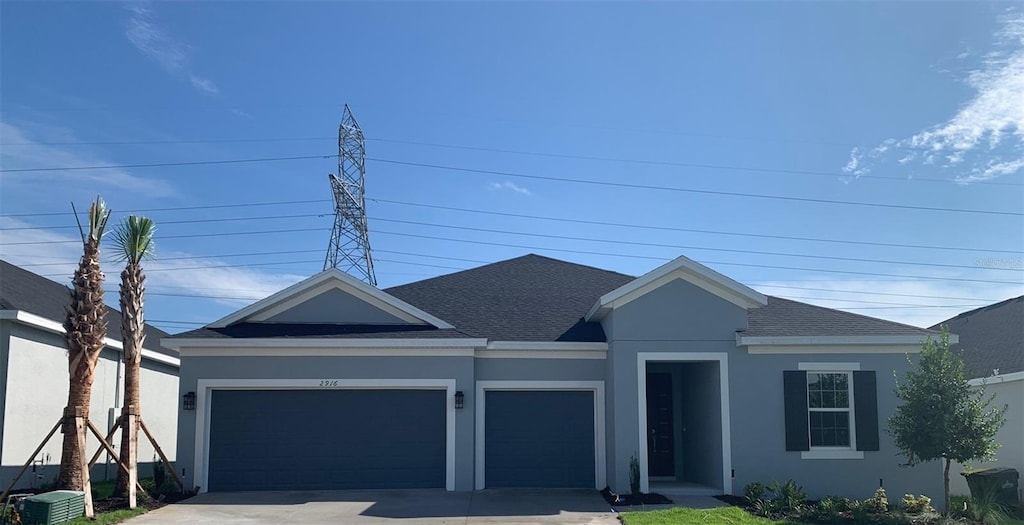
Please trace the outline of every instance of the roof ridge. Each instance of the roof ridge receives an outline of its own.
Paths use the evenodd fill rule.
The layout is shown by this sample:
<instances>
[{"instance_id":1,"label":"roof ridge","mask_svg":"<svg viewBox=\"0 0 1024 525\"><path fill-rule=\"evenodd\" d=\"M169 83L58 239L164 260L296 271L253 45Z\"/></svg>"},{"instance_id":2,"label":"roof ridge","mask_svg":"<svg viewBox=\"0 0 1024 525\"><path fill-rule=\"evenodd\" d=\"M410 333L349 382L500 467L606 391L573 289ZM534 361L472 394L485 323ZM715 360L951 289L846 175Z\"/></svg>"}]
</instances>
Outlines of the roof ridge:
<instances>
[{"instance_id":1,"label":"roof ridge","mask_svg":"<svg viewBox=\"0 0 1024 525\"><path fill-rule=\"evenodd\" d=\"M583 264L541 255L534 253L528 253L519 256L484 264L483 265L465 269L420 280L392 286L382 290L385 291L392 290L415 284L428 283L435 280L445 278L504 264L531 259L541 259L565 265L569 265L594 271L631 279L636 279L636 276Z\"/></svg>"},{"instance_id":2,"label":"roof ridge","mask_svg":"<svg viewBox=\"0 0 1024 525\"><path fill-rule=\"evenodd\" d=\"M1000 308L1016 301L1024 301L1024 295L1012 297L1001 301L962 312L954 316L932 326L933 329L938 326L949 323L955 320L977 314L987 310Z\"/></svg>"},{"instance_id":3,"label":"roof ridge","mask_svg":"<svg viewBox=\"0 0 1024 525\"><path fill-rule=\"evenodd\" d=\"M821 306L776 296L768 296L770 299L779 300L795 303L810 307L829 311L856 317L884 323L905 328L910 328L926 332L939 333L931 328L925 328L880 318L858 313L845 311L840 309Z\"/></svg>"}]
</instances>

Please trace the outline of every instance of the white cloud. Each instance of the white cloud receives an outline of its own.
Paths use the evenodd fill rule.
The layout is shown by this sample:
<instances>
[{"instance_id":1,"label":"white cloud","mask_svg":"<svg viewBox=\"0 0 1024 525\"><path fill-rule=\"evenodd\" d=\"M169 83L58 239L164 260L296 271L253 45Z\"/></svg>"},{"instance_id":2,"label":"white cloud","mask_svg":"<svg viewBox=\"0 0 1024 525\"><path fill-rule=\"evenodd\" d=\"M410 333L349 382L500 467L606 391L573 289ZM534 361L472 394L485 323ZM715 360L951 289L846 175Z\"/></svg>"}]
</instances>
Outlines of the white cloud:
<instances>
[{"instance_id":1,"label":"white cloud","mask_svg":"<svg viewBox=\"0 0 1024 525\"><path fill-rule=\"evenodd\" d=\"M995 36L994 50L980 58L980 63L966 75L965 82L975 93L949 119L903 139L889 139L867 154L856 148L851 151L851 163L865 174L870 168L868 161L883 161L882 155L892 149L910 151L895 162L904 165L913 161L942 168L966 167L971 174L955 176L955 181L965 184L988 179L1017 172L1022 159L1020 152L1024 142L1024 14L1010 11L1000 19L1001 28ZM999 166L1019 166L1016 170L987 168Z\"/></svg>"},{"instance_id":2,"label":"white cloud","mask_svg":"<svg viewBox=\"0 0 1024 525\"><path fill-rule=\"evenodd\" d=\"M131 13L125 24L125 36L142 54L154 61L170 74L187 79L193 87L204 94L213 95L219 94L219 90L214 82L193 72L191 65L191 57L194 47L175 38L159 25L149 2L133 2L124 7Z\"/></svg>"},{"instance_id":3,"label":"white cloud","mask_svg":"<svg viewBox=\"0 0 1024 525\"><path fill-rule=\"evenodd\" d=\"M491 190L498 191L506 190L528 196L532 195L532 192L526 188L518 185L510 181L499 182L494 182L490 183L489 187Z\"/></svg>"},{"instance_id":4,"label":"white cloud","mask_svg":"<svg viewBox=\"0 0 1024 525\"><path fill-rule=\"evenodd\" d=\"M56 141L47 136L36 137L26 126L18 126L5 122L0 122L0 141L13 144L0 149L0 169L26 169L44 167L78 167L117 164L77 147L73 150L56 145L46 144L46 142L67 141L74 142L74 136L67 130L63 130ZM57 181L62 184L85 185L89 191L95 191L95 186L104 186L152 197L166 197L176 195L175 189L167 182L157 179L137 176L124 169L98 169L92 170L9 173L0 174L0 182L6 184L30 183L40 186Z\"/></svg>"},{"instance_id":5,"label":"white cloud","mask_svg":"<svg viewBox=\"0 0 1024 525\"><path fill-rule=\"evenodd\" d=\"M753 287L766 294L817 305L921 327L928 327L966 311L1012 297L1024 294L1024 284L1004 284L930 280L819 280L810 279L802 281L760 281ZM999 280L1009 280L1006 272L985 272L981 278L972 272L972 278ZM1012 258L996 259L1005 262L1007 267L1017 267L1022 261ZM948 297L951 299L936 299L930 297Z\"/></svg>"},{"instance_id":6,"label":"white cloud","mask_svg":"<svg viewBox=\"0 0 1024 525\"><path fill-rule=\"evenodd\" d=\"M186 252L160 250L158 243L156 258L143 263L147 276L147 289L151 291L172 288L175 292L198 296L195 301L213 301L236 308L267 296L306 277L292 274L274 274L241 267L218 267L240 264L236 261L219 260L209 257L198 257ZM64 284L69 283L81 254L80 241L75 230L17 230L12 228L33 227L33 224L8 217L0 217L0 256L6 261ZM113 261L113 251L108 238L104 248L100 247L107 280L107 303L117 309L117 296L110 291L116 291L121 263ZM155 319L174 317L150 309L148 316ZM112 219L107 231L112 231L114 224ZM24 242L47 244L15 244Z\"/></svg>"}]
</instances>

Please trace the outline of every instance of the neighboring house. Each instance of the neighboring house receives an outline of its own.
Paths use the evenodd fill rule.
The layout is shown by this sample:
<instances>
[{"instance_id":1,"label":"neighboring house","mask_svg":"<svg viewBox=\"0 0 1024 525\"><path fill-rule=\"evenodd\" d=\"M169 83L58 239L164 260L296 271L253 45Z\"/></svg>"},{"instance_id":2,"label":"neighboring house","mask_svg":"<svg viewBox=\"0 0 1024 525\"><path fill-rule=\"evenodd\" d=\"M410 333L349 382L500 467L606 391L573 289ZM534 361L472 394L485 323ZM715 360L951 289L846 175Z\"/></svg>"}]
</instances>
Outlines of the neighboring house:
<instances>
[{"instance_id":1,"label":"neighboring house","mask_svg":"<svg viewBox=\"0 0 1024 525\"><path fill-rule=\"evenodd\" d=\"M674 494L740 493L748 482L796 479L813 498L831 493L866 498L882 483L893 493L941 494L941 469L937 463L907 469L882 425L895 408L894 377L933 331L763 295L683 256L638 278L533 254L384 290L376 289L338 270L327 270L200 329L165 339L163 344L181 351L181 395L196 398L195 408L179 412L178 458L188 483L206 491L437 487L460 491L497 487L582 487L629 491L631 457L638 457L642 490Z\"/></svg>"},{"instance_id":2,"label":"neighboring house","mask_svg":"<svg viewBox=\"0 0 1024 525\"><path fill-rule=\"evenodd\" d=\"M1024 295L963 313L936 325L932 329L938 331L943 324L959 336L959 344L952 346L963 358L966 373L974 386L985 385L987 395L994 395L994 406L1007 406L1006 421L996 438L1002 446L997 450L995 462L972 463L971 467L1013 467L1024 477ZM958 474L962 469L958 467L951 476L952 492L966 495L969 491L964 478Z\"/></svg>"},{"instance_id":3,"label":"neighboring house","mask_svg":"<svg viewBox=\"0 0 1024 525\"><path fill-rule=\"evenodd\" d=\"M0 485L6 486L62 415L68 396L68 361L64 335L65 306L70 303L70 288L0 260L0 465ZM175 457L178 397L178 352L160 346L160 339L169 334L147 325L141 377L142 417L172 462ZM120 311L108 308L107 347L102 353L97 365L91 400L90 419L100 429L108 429L120 414L123 397L123 363L121 358ZM32 469L19 480L17 487L36 487L54 480L59 469L63 437L58 431L36 457ZM94 479L114 479L117 466L104 454L92 472ZM147 472L154 453L148 441L144 437L140 439L139 458L143 472ZM106 286L107 299L116 299L118 285L108 279ZM98 439L89 438L89 455L100 445ZM121 444L118 436L112 444L117 448Z\"/></svg>"}]
</instances>

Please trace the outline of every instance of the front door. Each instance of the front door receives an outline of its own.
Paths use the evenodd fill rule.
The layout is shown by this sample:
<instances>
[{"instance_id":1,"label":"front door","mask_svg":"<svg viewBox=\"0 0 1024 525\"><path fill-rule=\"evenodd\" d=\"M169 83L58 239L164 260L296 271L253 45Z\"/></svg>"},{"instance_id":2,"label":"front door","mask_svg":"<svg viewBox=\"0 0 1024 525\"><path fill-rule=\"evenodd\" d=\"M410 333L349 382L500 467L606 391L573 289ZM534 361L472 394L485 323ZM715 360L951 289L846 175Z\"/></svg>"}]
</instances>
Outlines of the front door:
<instances>
[{"instance_id":1,"label":"front door","mask_svg":"<svg viewBox=\"0 0 1024 525\"><path fill-rule=\"evenodd\" d=\"M647 411L648 433L648 463L649 477L670 477L675 475L674 468L674 451L672 385L672 373L647 373Z\"/></svg>"}]
</instances>

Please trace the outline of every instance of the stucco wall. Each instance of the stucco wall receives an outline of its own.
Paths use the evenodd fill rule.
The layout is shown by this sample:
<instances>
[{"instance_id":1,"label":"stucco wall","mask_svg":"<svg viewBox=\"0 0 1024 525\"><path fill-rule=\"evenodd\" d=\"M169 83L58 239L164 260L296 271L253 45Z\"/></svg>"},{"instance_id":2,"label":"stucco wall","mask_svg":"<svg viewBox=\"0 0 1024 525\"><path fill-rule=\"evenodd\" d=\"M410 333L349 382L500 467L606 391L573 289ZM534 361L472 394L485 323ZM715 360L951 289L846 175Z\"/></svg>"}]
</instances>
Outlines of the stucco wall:
<instances>
[{"instance_id":1,"label":"stucco wall","mask_svg":"<svg viewBox=\"0 0 1024 525\"><path fill-rule=\"evenodd\" d=\"M1024 487L1024 378L1013 381L987 384L985 391L987 395L995 395L993 405L998 406L1007 405L1006 423L996 436L996 440L1002 445L996 452L995 461L987 462L978 462L969 466L977 468L990 467L1015 468L1021 476L1019 486ZM951 492L955 494L969 494L965 478L959 474L965 467L957 465L951 469Z\"/></svg>"},{"instance_id":2,"label":"stucco wall","mask_svg":"<svg viewBox=\"0 0 1024 525\"><path fill-rule=\"evenodd\" d=\"M4 424L3 445L0 455L0 482L6 484L28 458L39 442L60 418L67 401L68 360L62 336L12 322L9 326L7 380L3 420ZM141 380L142 402L142 416L169 459L174 460L176 448L177 380L174 368L144 360ZM103 352L97 365L90 406L90 419L100 430L106 430L112 422L109 411L122 405L118 395L122 388L118 375L119 352L108 348ZM19 481L18 487L37 485L52 481L59 467L63 436L58 431L36 458L42 460L34 479L30 473ZM138 449L142 472L147 473L155 450L143 436ZM92 474L100 479L116 477L116 465L104 466L105 454ZM87 444L91 454L100 444L91 436ZM115 448L120 441L115 438Z\"/></svg>"},{"instance_id":3,"label":"stucco wall","mask_svg":"<svg viewBox=\"0 0 1024 525\"><path fill-rule=\"evenodd\" d=\"M637 352L709 352L727 354L731 449L734 493L742 493L743 487L749 482L794 479L813 497L836 494L860 498L868 497L877 488L880 477L890 494L901 495L905 492L923 493L934 496L941 493L941 471L937 463L911 468L899 467L902 462L885 430L885 422L896 406L893 371L902 371L908 366L905 354L781 355L750 355L747 350L736 346L736 331L745 328L746 314L744 309L684 281L676 280L610 312L603 322L609 342L608 368L615 373L607 382L608 404L614 411L614 424L609 427L609 479L614 491L628 491L628 461L638 450ZM785 451L783 399L783 370L796 370L800 362L860 362L863 370L876 370L881 451L866 453L862 460L803 460L798 452Z\"/></svg>"}]
</instances>

